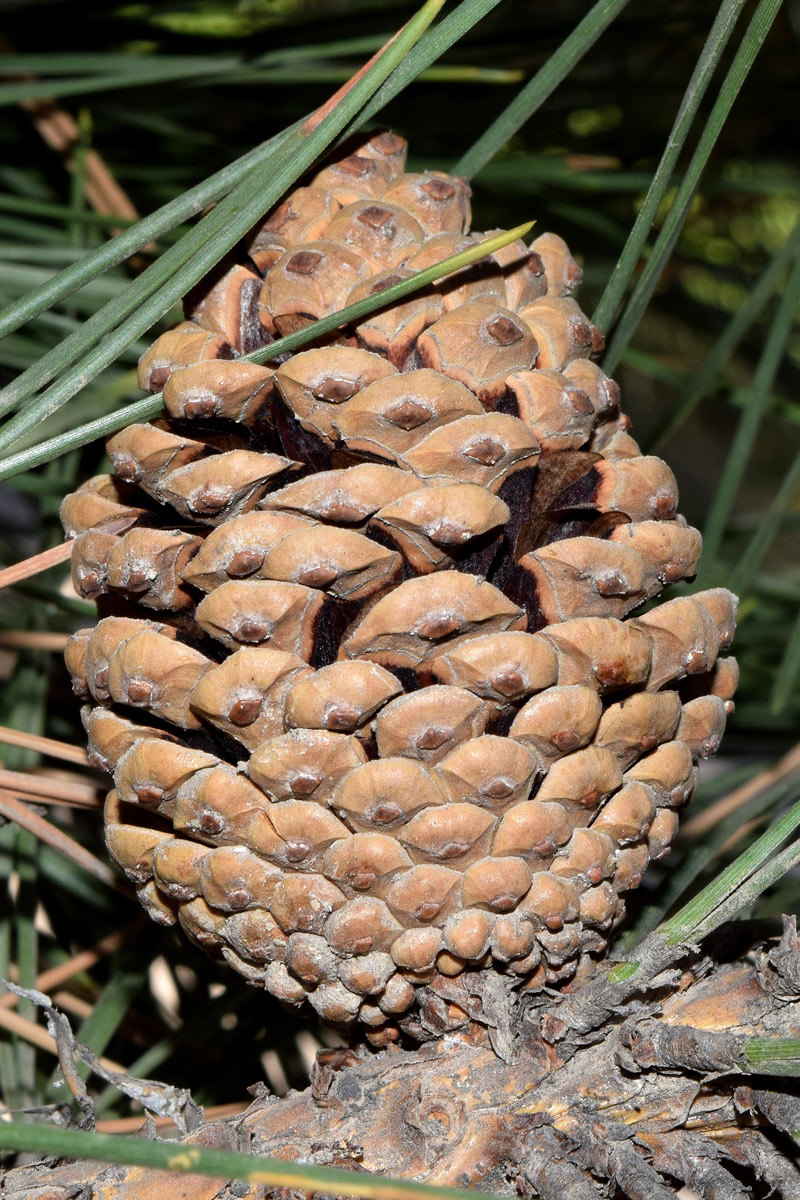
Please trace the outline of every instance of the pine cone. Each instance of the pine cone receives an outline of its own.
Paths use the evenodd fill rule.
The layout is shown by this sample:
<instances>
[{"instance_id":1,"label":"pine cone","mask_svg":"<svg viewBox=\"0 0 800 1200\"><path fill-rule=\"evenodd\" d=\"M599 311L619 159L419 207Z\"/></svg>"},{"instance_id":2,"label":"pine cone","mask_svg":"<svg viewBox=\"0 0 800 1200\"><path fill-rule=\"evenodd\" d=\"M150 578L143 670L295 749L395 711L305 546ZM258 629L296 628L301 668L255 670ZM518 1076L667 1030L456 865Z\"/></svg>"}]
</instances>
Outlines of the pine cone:
<instances>
[{"instance_id":1,"label":"pine cone","mask_svg":"<svg viewBox=\"0 0 800 1200\"><path fill-rule=\"evenodd\" d=\"M470 969L493 968L526 989L571 978L582 956L599 955L649 861L666 853L696 780L696 760L716 751L736 683L735 659L718 659L733 637L735 598L722 588L670 601L633 618L632 611L696 570L701 538L678 514L675 478L661 459L641 454L618 407L619 389L593 361L603 339L570 296L582 273L561 238L546 232L528 250L521 241L270 369L239 357L470 244L467 182L435 172L404 175L405 143L384 132L298 188L247 239L248 260L224 265L186 300L186 322L158 338L139 364L142 387L164 391L165 418L124 429L107 443L115 474L88 480L62 507L77 590L98 603L99 623L73 637L66 656L83 709L93 761L115 776L106 809L107 845L156 923L181 925L192 940L289 1005L311 1004L323 1020L345 1028L361 1021L377 1045L408 1028L417 986Z\"/></svg>"}]
</instances>

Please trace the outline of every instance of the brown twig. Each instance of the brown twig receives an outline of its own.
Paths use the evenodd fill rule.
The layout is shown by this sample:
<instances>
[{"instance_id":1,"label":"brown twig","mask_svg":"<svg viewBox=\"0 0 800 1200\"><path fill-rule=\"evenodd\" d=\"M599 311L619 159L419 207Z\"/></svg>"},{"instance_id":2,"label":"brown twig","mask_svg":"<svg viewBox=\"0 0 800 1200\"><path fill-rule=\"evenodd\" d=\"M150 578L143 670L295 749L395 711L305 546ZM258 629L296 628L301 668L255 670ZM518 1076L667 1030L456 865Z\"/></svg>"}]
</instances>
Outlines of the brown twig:
<instances>
[{"instance_id":1,"label":"brown twig","mask_svg":"<svg viewBox=\"0 0 800 1200\"><path fill-rule=\"evenodd\" d=\"M773 766L761 772L752 779L683 823L677 841L681 843L699 836L715 826L722 820L745 805L756 795L784 779L792 773L800 768L800 744L798 744Z\"/></svg>"},{"instance_id":2,"label":"brown twig","mask_svg":"<svg viewBox=\"0 0 800 1200\"><path fill-rule=\"evenodd\" d=\"M0 1027L29 1043L52 1054L56 1054L55 1042L43 1028L34 1022L27 1019L14 1012L0 1010Z\"/></svg>"},{"instance_id":3,"label":"brown twig","mask_svg":"<svg viewBox=\"0 0 800 1200\"><path fill-rule=\"evenodd\" d=\"M88 757L86 750L80 747L59 741L7 727L0 726L0 744L12 745L37 752L47 756L64 760L80 765L87 765Z\"/></svg>"},{"instance_id":4,"label":"brown twig","mask_svg":"<svg viewBox=\"0 0 800 1200\"><path fill-rule=\"evenodd\" d=\"M80 140L80 132L74 119L52 99L41 98L22 102L20 106L27 112L35 128L45 142L58 154L67 170L71 172L75 170L74 151ZM84 154L84 193L90 205L101 215L136 220L139 214L126 193L117 182L97 151L90 149ZM0 34L0 53L13 53L14 47L4 35ZM35 81L35 76L26 73L22 78Z\"/></svg>"},{"instance_id":5,"label":"brown twig","mask_svg":"<svg viewBox=\"0 0 800 1200\"><path fill-rule=\"evenodd\" d=\"M172 1087L154 1080L134 1078L113 1061L99 1057L86 1045L77 1039L67 1017L54 1003L51 997L35 989L27 989L10 982L5 985L22 999L28 1000L44 1011L48 1033L54 1044L60 1069L69 1089L84 1115L84 1120L94 1124L95 1107L77 1064L82 1063L96 1076L111 1084L124 1095L141 1105L154 1116L164 1116L172 1118L181 1133L186 1133L202 1125L203 1113L186 1089ZM0 1020L18 1019L18 1013L1 1012Z\"/></svg>"},{"instance_id":6,"label":"brown twig","mask_svg":"<svg viewBox=\"0 0 800 1200\"><path fill-rule=\"evenodd\" d=\"M97 790L94 786L47 775L13 771L0 768L0 789L14 794L21 793L43 803L60 803L75 807L98 809L101 802Z\"/></svg>"},{"instance_id":7,"label":"brown twig","mask_svg":"<svg viewBox=\"0 0 800 1200\"><path fill-rule=\"evenodd\" d=\"M97 1132L118 1133L136 1133L144 1126L146 1118L139 1115L129 1117L100 1120L96 1123ZM204 1118L207 1122L217 1120L225 1120L245 1112L250 1105L243 1102L236 1102L227 1104L209 1107L204 1109ZM157 1117L151 1119L158 1130L162 1133L166 1130L177 1130L175 1124L170 1117Z\"/></svg>"},{"instance_id":8,"label":"brown twig","mask_svg":"<svg viewBox=\"0 0 800 1200\"><path fill-rule=\"evenodd\" d=\"M303 134L310 134L317 128L324 118L330 114L363 76L370 70L397 39L406 27L404 25L382 45L370 59L360 68L322 105L308 117L302 128Z\"/></svg>"},{"instance_id":9,"label":"brown twig","mask_svg":"<svg viewBox=\"0 0 800 1200\"><path fill-rule=\"evenodd\" d=\"M56 545L47 550L6 568L0 571L0 589L16 584L25 579L32 577L68 560L72 553L72 542L67 541Z\"/></svg>"},{"instance_id":10,"label":"brown twig","mask_svg":"<svg viewBox=\"0 0 800 1200\"><path fill-rule=\"evenodd\" d=\"M0 646L23 649L32 649L62 653L69 639L69 634L55 632L15 630L0 631Z\"/></svg>"},{"instance_id":11,"label":"brown twig","mask_svg":"<svg viewBox=\"0 0 800 1200\"><path fill-rule=\"evenodd\" d=\"M46 1030L36 1023L23 1017L18 1013L4 1009L0 1009L0 1027L42 1050L57 1056L58 1050L55 1041ZM126 1069L112 1060L102 1057L99 1061L109 1070L121 1072Z\"/></svg>"},{"instance_id":12,"label":"brown twig","mask_svg":"<svg viewBox=\"0 0 800 1200\"><path fill-rule=\"evenodd\" d=\"M127 195L115 179L98 152L89 148L84 154L84 192L89 203L96 212L104 216L136 220L139 214ZM79 127L71 116L51 99L40 99L21 103L42 138L58 155L70 173L75 170L74 151L80 139Z\"/></svg>"},{"instance_id":13,"label":"brown twig","mask_svg":"<svg viewBox=\"0 0 800 1200\"><path fill-rule=\"evenodd\" d=\"M115 931L99 941L93 946L74 955L64 962L43 972L36 977L35 986L37 990L48 992L63 985L80 972L87 970L125 944L131 937L136 935L149 923L146 917L142 916L121 929ZM18 997L10 992L0 997L0 1009L14 1007L18 1001Z\"/></svg>"},{"instance_id":14,"label":"brown twig","mask_svg":"<svg viewBox=\"0 0 800 1200\"><path fill-rule=\"evenodd\" d=\"M33 813L29 807L6 790L0 790L0 815L14 821L67 858L74 862L94 877L114 890L125 895L131 894L128 885L115 874L107 864L101 861L72 838L54 825Z\"/></svg>"}]
</instances>

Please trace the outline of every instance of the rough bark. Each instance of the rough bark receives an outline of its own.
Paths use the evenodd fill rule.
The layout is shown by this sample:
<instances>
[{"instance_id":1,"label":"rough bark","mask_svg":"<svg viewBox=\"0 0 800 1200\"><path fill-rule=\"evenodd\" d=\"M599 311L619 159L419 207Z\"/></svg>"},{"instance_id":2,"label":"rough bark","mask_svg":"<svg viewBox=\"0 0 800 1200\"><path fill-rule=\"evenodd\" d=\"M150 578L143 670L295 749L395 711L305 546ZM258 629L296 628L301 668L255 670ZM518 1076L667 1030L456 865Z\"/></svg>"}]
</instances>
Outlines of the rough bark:
<instances>
[{"instance_id":1,"label":"rough bark","mask_svg":"<svg viewBox=\"0 0 800 1200\"><path fill-rule=\"evenodd\" d=\"M260 1093L245 1115L196 1129L187 1140L283 1158L338 1166L545 1200L590 1200L598 1196L666 1200L685 1182L704 1200L733 1200L770 1191L787 1198L800 1196L800 1157L791 1136L800 1126L800 1092L792 1078L753 1076L745 1055L750 1036L800 1036L800 944L793 920L787 920L782 940L731 962L717 962L687 947L670 949L653 937L639 950L640 970L624 984L608 984L604 967L560 994L515 996L485 982L493 973L477 972L426 990L419 1016L420 1046L373 1051L363 1045L320 1053L310 1088L281 1098ZM269 1190L192 1176L181 1179L157 1171L83 1164L31 1165L10 1171L4 1183L7 1200L195 1200L264 1200Z\"/></svg>"}]
</instances>

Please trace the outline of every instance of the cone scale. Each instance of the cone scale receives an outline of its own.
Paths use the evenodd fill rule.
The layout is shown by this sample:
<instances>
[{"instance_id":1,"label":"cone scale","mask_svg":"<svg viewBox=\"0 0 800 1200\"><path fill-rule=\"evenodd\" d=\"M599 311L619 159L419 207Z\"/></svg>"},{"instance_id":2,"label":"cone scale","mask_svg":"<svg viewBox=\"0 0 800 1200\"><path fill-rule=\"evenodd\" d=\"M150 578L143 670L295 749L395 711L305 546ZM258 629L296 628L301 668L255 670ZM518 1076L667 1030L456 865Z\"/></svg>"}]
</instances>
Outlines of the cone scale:
<instances>
[{"instance_id":1,"label":"cone scale","mask_svg":"<svg viewBox=\"0 0 800 1200\"><path fill-rule=\"evenodd\" d=\"M496 970L515 986L536 989L570 979L583 959L601 955L649 861L667 852L696 781L697 760L716 752L736 684L736 660L722 656L732 640L736 600L721 588L643 608L668 585L694 576L701 538L677 513L676 479L662 460L641 453L619 408L619 389L595 362L603 340L571 296L581 272L562 239L546 232L528 249L521 241L305 351L266 367L240 357L469 246L469 186L441 173L405 174L405 142L384 132L317 173L253 230L240 254L187 297L185 322L157 339L140 362L140 385L164 393L164 418L123 430L107 443L115 474L91 478L62 508L78 593L97 602L99 622L73 636L66 657L83 709L93 761L114 776L105 812L108 849L156 923L181 926L191 940L291 1007L310 1003L322 1019L342 1028L362 1024L376 1045L415 1030L415 990L465 971Z\"/></svg>"}]
</instances>

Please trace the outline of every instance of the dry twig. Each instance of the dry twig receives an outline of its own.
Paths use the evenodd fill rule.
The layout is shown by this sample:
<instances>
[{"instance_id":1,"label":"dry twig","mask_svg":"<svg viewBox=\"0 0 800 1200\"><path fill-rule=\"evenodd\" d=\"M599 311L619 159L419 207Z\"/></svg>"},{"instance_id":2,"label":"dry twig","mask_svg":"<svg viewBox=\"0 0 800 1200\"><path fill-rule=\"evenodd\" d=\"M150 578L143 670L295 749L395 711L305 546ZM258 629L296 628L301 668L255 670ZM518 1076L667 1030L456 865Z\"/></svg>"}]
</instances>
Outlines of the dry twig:
<instances>
[{"instance_id":1,"label":"dry twig","mask_svg":"<svg viewBox=\"0 0 800 1200\"><path fill-rule=\"evenodd\" d=\"M0 744L4 744L16 746L49 756L82 765L87 765L88 755L86 750L82 747L3 726L0 726Z\"/></svg>"},{"instance_id":2,"label":"dry twig","mask_svg":"<svg viewBox=\"0 0 800 1200\"><path fill-rule=\"evenodd\" d=\"M63 542L0 571L0 589L11 586L47 570L68 560L72 553L72 542Z\"/></svg>"},{"instance_id":3,"label":"dry twig","mask_svg":"<svg viewBox=\"0 0 800 1200\"><path fill-rule=\"evenodd\" d=\"M126 895L131 894L128 885L116 875L106 863L102 862L72 838L54 825L36 814L26 805L6 790L0 790L0 814L33 833L41 840L80 866L94 877L114 890Z\"/></svg>"}]
</instances>

